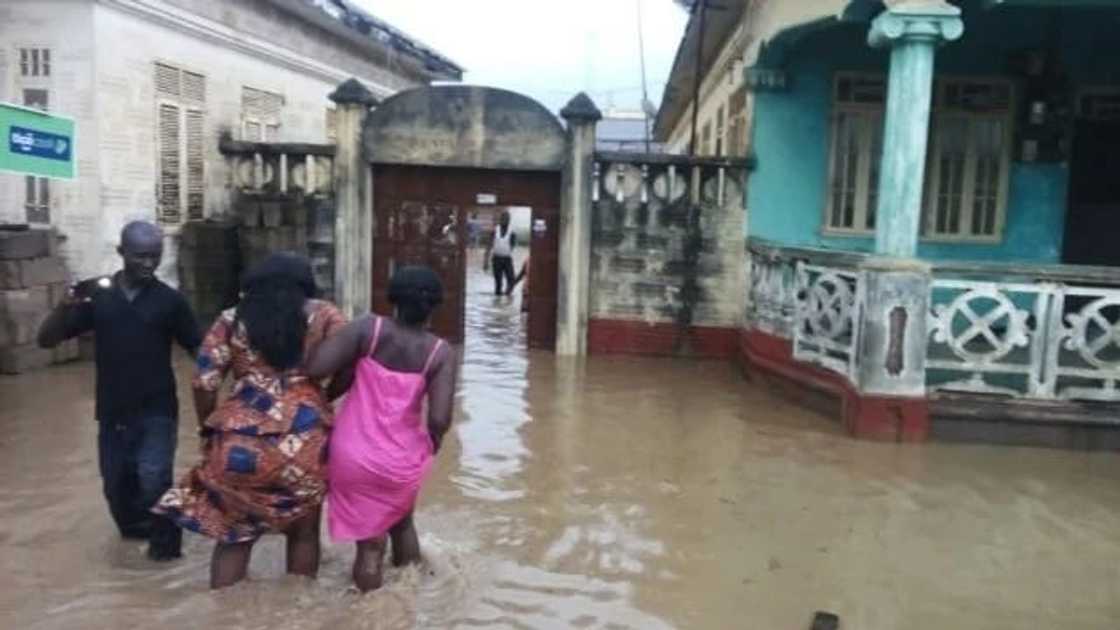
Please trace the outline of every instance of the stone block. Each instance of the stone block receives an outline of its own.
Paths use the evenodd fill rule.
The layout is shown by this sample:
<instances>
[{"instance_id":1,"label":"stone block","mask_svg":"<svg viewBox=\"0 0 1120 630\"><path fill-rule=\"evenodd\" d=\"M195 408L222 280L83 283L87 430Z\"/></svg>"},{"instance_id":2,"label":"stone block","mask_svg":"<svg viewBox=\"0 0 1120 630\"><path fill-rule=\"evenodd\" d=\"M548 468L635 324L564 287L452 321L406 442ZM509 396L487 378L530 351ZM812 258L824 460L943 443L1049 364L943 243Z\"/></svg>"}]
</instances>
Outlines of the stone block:
<instances>
[{"instance_id":1,"label":"stone block","mask_svg":"<svg viewBox=\"0 0 1120 630\"><path fill-rule=\"evenodd\" d=\"M46 287L48 295L48 306L50 310L62 303L69 290L69 285L65 283L55 283L49 285Z\"/></svg>"},{"instance_id":2,"label":"stone block","mask_svg":"<svg viewBox=\"0 0 1120 630\"><path fill-rule=\"evenodd\" d=\"M19 261L21 286L26 287L36 287L65 282L67 276L66 271L60 259L48 257L43 257Z\"/></svg>"},{"instance_id":3,"label":"stone block","mask_svg":"<svg viewBox=\"0 0 1120 630\"><path fill-rule=\"evenodd\" d=\"M23 288L20 276L20 266L19 261L11 260L0 260L0 289L18 289Z\"/></svg>"},{"instance_id":4,"label":"stone block","mask_svg":"<svg viewBox=\"0 0 1120 630\"><path fill-rule=\"evenodd\" d=\"M52 349L52 364L59 364L71 362L78 360L81 355L80 347L78 339L69 339Z\"/></svg>"},{"instance_id":5,"label":"stone block","mask_svg":"<svg viewBox=\"0 0 1120 630\"><path fill-rule=\"evenodd\" d=\"M36 336L39 324L49 311L49 292L46 286L29 289L0 291L0 346L6 347L32 343Z\"/></svg>"},{"instance_id":6,"label":"stone block","mask_svg":"<svg viewBox=\"0 0 1120 630\"><path fill-rule=\"evenodd\" d=\"M49 256L51 247L49 240L51 233L46 230L37 230L15 231L0 230L0 260L19 260Z\"/></svg>"},{"instance_id":7,"label":"stone block","mask_svg":"<svg viewBox=\"0 0 1120 630\"><path fill-rule=\"evenodd\" d=\"M52 350L42 349L32 343L0 349L0 374L19 374L51 365L54 357Z\"/></svg>"}]
</instances>

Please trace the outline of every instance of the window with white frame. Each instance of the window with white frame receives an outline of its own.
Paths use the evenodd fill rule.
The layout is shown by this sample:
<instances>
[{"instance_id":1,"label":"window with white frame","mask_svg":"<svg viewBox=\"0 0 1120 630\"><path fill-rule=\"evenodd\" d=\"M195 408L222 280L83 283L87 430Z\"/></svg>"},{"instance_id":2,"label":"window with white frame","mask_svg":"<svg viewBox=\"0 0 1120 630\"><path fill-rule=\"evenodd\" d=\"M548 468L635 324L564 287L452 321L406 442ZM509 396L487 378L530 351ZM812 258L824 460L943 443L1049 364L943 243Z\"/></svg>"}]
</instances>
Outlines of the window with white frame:
<instances>
[{"instance_id":1,"label":"window with white frame","mask_svg":"<svg viewBox=\"0 0 1120 630\"><path fill-rule=\"evenodd\" d=\"M185 217L190 220L202 219L204 215L205 193L205 156L206 84L204 75L188 71L163 63L155 63L155 74L157 118L156 132L157 148L157 190L158 218L165 223L178 224Z\"/></svg>"},{"instance_id":2,"label":"window with white frame","mask_svg":"<svg viewBox=\"0 0 1120 630\"><path fill-rule=\"evenodd\" d=\"M25 219L28 224L49 224L51 220L50 213L50 180L47 178L31 176L25 176ZM29 88L23 90L23 106L47 112L49 108L49 92L45 89L33 89Z\"/></svg>"},{"instance_id":3,"label":"window with white frame","mask_svg":"<svg viewBox=\"0 0 1120 630\"><path fill-rule=\"evenodd\" d=\"M241 104L242 118L242 138L247 141L262 142L274 142L278 140L281 121L281 115L285 100L283 95L249 87L243 87Z\"/></svg>"},{"instance_id":4,"label":"window with white frame","mask_svg":"<svg viewBox=\"0 0 1120 630\"><path fill-rule=\"evenodd\" d=\"M965 241L996 241L1001 237L1005 218L1007 181L1011 154L1012 90L1010 83L1002 80L944 79L935 84L923 207L923 236L930 239ZM825 231L840 234L868 234L874 230L882 141L886 82L882 76L843 74L836 77L828 197L826 206Z\"/></svg>"}]
</instances>

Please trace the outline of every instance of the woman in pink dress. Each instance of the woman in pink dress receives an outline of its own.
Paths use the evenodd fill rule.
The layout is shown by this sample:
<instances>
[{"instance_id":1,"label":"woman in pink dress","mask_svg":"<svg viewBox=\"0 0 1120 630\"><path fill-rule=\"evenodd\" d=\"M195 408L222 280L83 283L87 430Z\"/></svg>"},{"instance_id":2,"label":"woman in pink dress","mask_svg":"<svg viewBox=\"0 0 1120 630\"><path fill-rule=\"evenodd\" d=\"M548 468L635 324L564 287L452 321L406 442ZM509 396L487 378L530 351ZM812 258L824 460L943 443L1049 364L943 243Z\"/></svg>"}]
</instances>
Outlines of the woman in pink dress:
<instances>
[{"instance_id":1,"label":"woman in pink dress","mask_svg":"<svg viewBox=\"0 0 1120 630\"><path fill-rule=\"evenodd\" d=\"M394 566L420 562L419 542L412 516L418 493L451 422L456 370L455 352L445 341L426 331L433 310L442 302L442 287L436 273L425 267L405 267L396 272L390 282L389 298L396 310L393 318L370 315L352 322L318 348L307 365L308 375L330 375L354 365L354 381L335 420L329 444L328 469L328 527L333 539L358 543L353 570L354 583L364 592L380 587L387 533L391 539Z\"/></svg>"}]
</instances>

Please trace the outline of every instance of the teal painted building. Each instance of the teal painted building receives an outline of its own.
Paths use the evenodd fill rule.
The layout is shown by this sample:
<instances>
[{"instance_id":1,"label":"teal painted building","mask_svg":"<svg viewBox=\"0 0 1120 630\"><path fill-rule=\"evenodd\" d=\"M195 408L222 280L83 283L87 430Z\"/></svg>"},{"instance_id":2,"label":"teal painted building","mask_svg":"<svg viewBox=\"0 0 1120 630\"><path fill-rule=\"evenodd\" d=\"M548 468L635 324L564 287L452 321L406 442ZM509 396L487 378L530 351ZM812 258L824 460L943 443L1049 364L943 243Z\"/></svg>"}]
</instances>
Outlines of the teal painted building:
<instances>
[{"instance_id":1,"label":"teal painted building","mask_svg":"<svg viewBox=\"0 0 1120 630\"><path fill-rule=\"evenodd\" d=\"M1120 187L1111 182L1120 178L1120 159L1109 157L1120 150L1120 50L1115 34L1120 26L1120 4L1105 1L967 0L957 3L964 33L936 44L917 256L929 260L991 261L1120 265L1120 250L1108 241L1120 226ZM747 191L748 237L772 244L870 253L875 250L881 164L892 51L868 44L869 17L878 11L871 2L864 9L787 27L765 43L748 75L781 74L782 81L757 82L750 142L757 163Z\"/></svg>"}]
</instances>

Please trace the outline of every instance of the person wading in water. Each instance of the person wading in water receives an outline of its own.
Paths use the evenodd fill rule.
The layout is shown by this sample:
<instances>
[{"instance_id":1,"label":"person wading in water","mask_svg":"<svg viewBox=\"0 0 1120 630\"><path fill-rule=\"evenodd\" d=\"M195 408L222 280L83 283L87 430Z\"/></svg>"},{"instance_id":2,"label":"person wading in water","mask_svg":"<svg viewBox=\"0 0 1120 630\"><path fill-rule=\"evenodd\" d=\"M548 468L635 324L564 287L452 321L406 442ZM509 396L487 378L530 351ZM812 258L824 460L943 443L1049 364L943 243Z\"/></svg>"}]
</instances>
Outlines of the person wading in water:
<instances>
[{"instance_id":1,"label":"person wading in water","mask_svg":"<svg viewBox=\"0 0 1120 630\"><path fill-rule=\"evenodd\" d=\"M96 418L99 422L98 455L104 493L112 516L124 538L149 540L148 556L158 561L181 557L181 532L169 519L153 516L148 510L171 485L178 426L178 403L170 353L173 341L193 355L201 342L194 316L184 296L154 276L163 254L163 234L157 226L144 222L132 222L123 229L118 252L123 260L123 269L112 276L78 283L40 326L38 344L49 349L68 339L93 330L96 343Z\"/></svg>"},{"instance_id":2,"label":"person wading in water","mask_svg":"<svg viewBox=\"0 0 1120 630\"><path fill-rule=\"evenodd\" d=\"M217 540L211 562L211 588L227 587L245 578L253 545L263 534L282 533L287 537L287 572L313 578L317 573L320 559L319 536L320 506L326 491L326 445L332 414L328 391L303 371L304 357L328 336L343 328L346 319L333 304L319 299L309 260L299 255L274 254L250 269L242 284L243 294L239 305L222 313L207 334L198 357L198 370L194 382L195 402L203 443L203 460L159 500L155 510L173 518L180 526ZM219 389L230 373L235 381L231 395L219 403Z\"/></svg>"},{"instance_id":3,"label":"person wading in water","mask_svg":"<svg viewBox=\"0 0 1120 630\"><path fill-rule=\"evenodd\" d=\"M391 539L394 565L401 566L421 561L418 536L413 521L413 510L423 481L451 423L455 387L456 353L445 341L426 331L434 309L443 301L443 289L435 272L425 267L403 267L390 280L389 297L397 312L393 319L372 315L355 320L321 345L308 364L308 374L316 379L353 367L355 378L336 420L330 439L328 470L328 526L333 539L358 543L352 575L358 588L364 592L381 587L386 535ZM422 417L426 397L428 418Z\"/></svg>"},{"instance_id":4,"label":"person wading in water","mask_svg":"<svg viewBox=\"0 0 1120 630\"><path fill-rule=\"evenodd\" d=\"M494 230L484 257L484 270L492 266L495 284L495 295L512 294L515 283L515 274L513 260L513 251L516 246L516 236L510 228L511 217L508 211L503 211L500 216L499 224Z\"/></svg>"}]
</instances>

